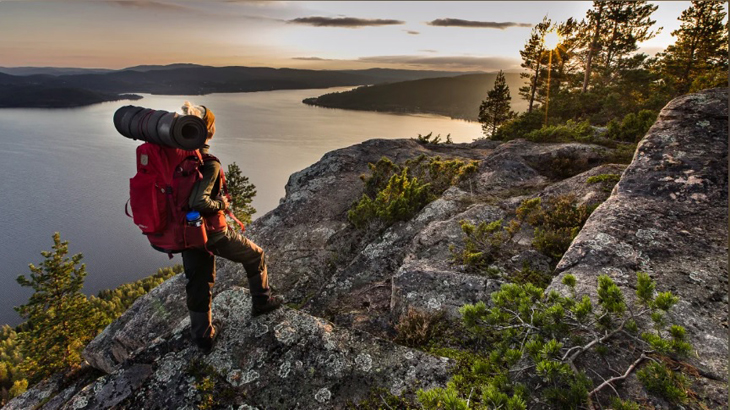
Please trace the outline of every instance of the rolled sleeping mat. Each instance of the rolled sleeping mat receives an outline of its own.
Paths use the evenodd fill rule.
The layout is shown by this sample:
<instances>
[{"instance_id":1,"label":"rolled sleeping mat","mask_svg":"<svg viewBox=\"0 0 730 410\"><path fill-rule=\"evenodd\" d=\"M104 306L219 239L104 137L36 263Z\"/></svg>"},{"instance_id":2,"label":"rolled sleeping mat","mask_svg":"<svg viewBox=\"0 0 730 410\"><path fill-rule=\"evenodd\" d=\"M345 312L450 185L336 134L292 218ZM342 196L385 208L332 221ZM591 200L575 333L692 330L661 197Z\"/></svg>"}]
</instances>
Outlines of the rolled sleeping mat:
<instances>
[{"instance_id":1,"label":"rolled sleeping mat","mask_svg":"<svg viewBox=\"0 0 730 410\"><path fill-rule=\"evenodd\" d=\"M207 127L203 119L190 115L180 116L176 113L162 110L155 110L130 105L119 108L115 113L113 118L115 127L119 133L128 138L135 140L141 140L159 145L186 150L194 150L202 147L207 139Z\"/></svg>"},{"instance_id":2,"label":"rolled sleeping mat","mask_svg":"<svg viewBox=\"0 0 730 410\"><path fill-rule=\"evenodd\" d=\"M133 139L138 140L148 141L148 138L144 135L142 126L144 122L154 110L145 108L134 115L130 123L130 134Z\"/></svg>"},{"instance_id":3,"label":"rolled sleeping mat","mask_svg":"<svg viewBox=\"0 0 730 410\"><path fill-rule=\"evenodd\" d=\"M199 117L192 115L178 116L173 125L172 132L172 136L176 144L176 146L184 150L194 150L202 147L207 139L208 132L205 121Z\"/></svg>"},{"instance_id":4,"label":"rolled sleeping mat","mask_svg":"<svg viewBox=\"0 0 730 410\"><path fill-rule=\"evenodd\" d=\"M159 137L157 129L160 118L169 112L161 110L156 110L147 118L144 124L142 124L143 128L143 131L147 141L154 144L163 145Z\"/></svg>"},{"instance_id":5,"label":"rolled sleeping mat","mask_svg":"<svg viewBox=\"0 0 730 410\"><path fill-rule=\"evenodd\" d=\"M172 137L172 129L178 115L179 114L175 113L168 112L163 115L159 118L157 125L157 137L159 141L159 145L170 147L175 147L175 143Z\"/></svg>"},{"instance_id":6,"label":"rolled sleeping mat","mask_svg":"<svg viewBox=\"0 0 730 410\"><path fill-rule=\"evenodd\" d=\"M119 133L128 138L133 138L130 133L130 125L132 117L144 108L129 105L121 108L116 111L114 117L114 123L116 128Z\"/></svg>"}]
</instances>

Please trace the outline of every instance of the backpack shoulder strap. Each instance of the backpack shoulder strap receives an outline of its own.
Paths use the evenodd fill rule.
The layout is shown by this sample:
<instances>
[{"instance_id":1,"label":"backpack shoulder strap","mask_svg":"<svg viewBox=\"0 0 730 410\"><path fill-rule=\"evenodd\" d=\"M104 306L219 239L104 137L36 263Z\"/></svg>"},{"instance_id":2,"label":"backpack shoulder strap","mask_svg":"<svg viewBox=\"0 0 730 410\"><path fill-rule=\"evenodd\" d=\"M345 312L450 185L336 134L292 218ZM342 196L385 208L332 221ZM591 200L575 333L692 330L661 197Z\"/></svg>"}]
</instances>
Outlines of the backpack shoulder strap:
<instances>
[{"instance_id":1,"label":"backpack shoulder strap","mask_svg":"<svg viewBox=\"0 0 730 410\"><path fill-rule=\"evenodd\" d=\"M204 162L215 161L221 164L221 161L215 156L211 154L207 153L203 154L202 155L202 159ZM198 152L200 151L195 151Z\"/></svg>"},{"instance_id":2,"label":"backpack shoulder strap","mask_svg":"<svg viewBox=\"0 0 730 410\"><path fill-rule=\"evenodd\" d=\"M221 167L220 173L221 187L223 194L227 196L227 197L230 202L231 198L229 191L228 193L228 188L224 172ZM224 212L240 226L242 232L245 232L245 226L233 213L230 209L226 209ZM216 157L208 153L202 155L203 162L215 161L221 164L221 161Z\"/></svg>"}]
</instances>

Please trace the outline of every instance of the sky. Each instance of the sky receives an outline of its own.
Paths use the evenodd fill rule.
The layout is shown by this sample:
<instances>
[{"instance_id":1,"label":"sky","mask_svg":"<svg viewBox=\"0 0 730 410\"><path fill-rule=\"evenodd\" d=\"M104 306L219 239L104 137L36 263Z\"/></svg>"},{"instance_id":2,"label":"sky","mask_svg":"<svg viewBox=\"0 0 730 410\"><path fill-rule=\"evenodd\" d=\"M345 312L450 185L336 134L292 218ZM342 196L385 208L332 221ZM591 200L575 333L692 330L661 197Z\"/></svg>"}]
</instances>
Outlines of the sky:
<instances>
[{"instance_id":1,"label":"sky","mask_svg":"<svg viewBox=\"0 0 730 410\"><path fill-rule=\"evenodd\" d=\"M592 2L517 1L513 2L479 1L455 2L421 1L310 2L238 1L234 0L201 2L164 0L148 1L16 1L0 0L0 66L119 68L148 64L192 63L216 66L248 66L317 69L365 69L374 67L460 71L519 71L520 52L533 26L546 15L554 21L563 21L570 17L582 19ZM670 33L680 26L677 17L691 2L654 2L660 7L652 16L663 29L659 35L641 45L641 51L654 54L674 42Z\"/></svg>"}]
</instances>

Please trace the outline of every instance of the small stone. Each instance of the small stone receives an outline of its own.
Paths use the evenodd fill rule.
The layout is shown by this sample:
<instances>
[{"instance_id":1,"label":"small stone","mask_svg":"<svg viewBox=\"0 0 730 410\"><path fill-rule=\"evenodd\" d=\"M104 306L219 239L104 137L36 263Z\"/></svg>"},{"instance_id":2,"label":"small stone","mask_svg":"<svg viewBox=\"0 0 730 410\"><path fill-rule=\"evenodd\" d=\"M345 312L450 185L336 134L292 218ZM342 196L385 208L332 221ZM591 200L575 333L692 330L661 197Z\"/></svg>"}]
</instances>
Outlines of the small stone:
<instances>
[{"instance_id":1,"label":"small stone","mask_svg":"<svg viewBox=\"0 0 730 410\"><path fill-rule=\"evenodd\" d=\"M316 393L314 397L317 401L321 403L325 403L331 399L332 394L329 389L325 388L322 388Z\"/></svg>"}]
</instances>

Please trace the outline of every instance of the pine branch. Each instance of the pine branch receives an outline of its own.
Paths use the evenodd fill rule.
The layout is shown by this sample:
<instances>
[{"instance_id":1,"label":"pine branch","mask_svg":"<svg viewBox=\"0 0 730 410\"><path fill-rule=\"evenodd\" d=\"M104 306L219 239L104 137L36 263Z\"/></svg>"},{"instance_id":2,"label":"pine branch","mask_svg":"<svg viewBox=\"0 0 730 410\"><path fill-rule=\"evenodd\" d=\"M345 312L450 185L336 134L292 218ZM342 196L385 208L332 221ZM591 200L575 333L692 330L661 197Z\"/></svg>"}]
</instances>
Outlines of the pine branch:
<instances>
[{"instance_id":1,"label":"pine branch","mask_svg":"<svg viewBox=\"0 0 730 410\"><path fill-rule=\"evenodd\" d=\"M613 389L613 383L626 379L636 367L639 364L644 360L648 358L643 352L642 354L637 360L633 362L622 376L614 377L605 381L600 385L590 392L588 395L590 397L594 396L594 395L605 387L610 385Z\"/></svg>"}]
</instances>

